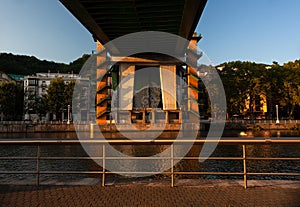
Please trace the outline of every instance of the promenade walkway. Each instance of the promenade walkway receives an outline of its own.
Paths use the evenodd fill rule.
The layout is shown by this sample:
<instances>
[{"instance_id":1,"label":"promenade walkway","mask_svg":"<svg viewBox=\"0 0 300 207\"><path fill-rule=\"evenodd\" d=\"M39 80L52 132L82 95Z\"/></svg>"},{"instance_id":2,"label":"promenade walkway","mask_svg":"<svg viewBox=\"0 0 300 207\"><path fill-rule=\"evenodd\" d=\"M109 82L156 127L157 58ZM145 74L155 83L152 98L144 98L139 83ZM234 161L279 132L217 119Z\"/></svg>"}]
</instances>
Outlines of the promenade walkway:
<instances>
[{"instance_id":1,"label":"promenade walkway","mask_svg":"<svg viewBox=\"0 0 300 207\"><path fill-rule=\"evenodd\" d=\"M83 183L77 182L77 185L58 185L50 182L41 186L29 185L0 185L0 206L6 207L15 206L44 206L75 206L156 206L206 206L222 206L226 207L241 206L276 206L280 207L285 206L289 207L296 206L300 206L300 181L249 181L249 187L245 190L242 186L242 181L238 180L187 180L183 179L176 182L176 187L171 188L168 181L143 181L131 182L107 183L107 186L103 187L99 184L87 185Z\"/></svg>"}]
</instances>

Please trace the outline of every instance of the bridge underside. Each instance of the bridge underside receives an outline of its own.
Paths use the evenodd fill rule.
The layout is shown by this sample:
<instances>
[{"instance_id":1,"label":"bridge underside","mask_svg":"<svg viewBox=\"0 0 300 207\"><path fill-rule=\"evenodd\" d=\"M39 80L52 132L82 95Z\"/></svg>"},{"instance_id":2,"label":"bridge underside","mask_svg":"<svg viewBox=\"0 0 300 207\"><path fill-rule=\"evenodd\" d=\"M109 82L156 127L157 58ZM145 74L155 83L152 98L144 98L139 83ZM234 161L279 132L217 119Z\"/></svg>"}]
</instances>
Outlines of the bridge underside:
<instances>
[{"instance_id":1,"label":"bridge underside","mask_svg":"<svg viewBox=\"0 0 300 207\"><path fill-rule=\"evenodd\" d=\"M198 60L201 56L197 51L197 43L200 38L195 36L194 32L204 8L207 0L98 0L60 0L65 6L92 34L97 43L97 72L96 115L97 123L101 124L111 123L111 117L114 113L114 122L128 124L135 123L140 124L179 123L199 119L199 95L198 84L199 78L196 66ZM123 57L113 51L106 51L103 45L121 36L132 33L143 31L157 31L171 33L190 40L190 44L185 46L180 53L184 59L187 55L192 58L194 67L185 64L177 60L169 58L160 54L157 55L145 54L141 56L129 57ZM152 80L139 80L138 73L141 69L151 66L153 68L152 75L156 74L154 78L159 89L151 86ZM113 110L112 103L112 93L118 87L125 90L117 93L119 98L117 106L117 110ZM106 62L115 63L107 74ZM178 47L176 41L171 43L177 51ZM171 94L164 91L167 87ZM121 80L127 80L126 84ZM181 80L176 79L178 75ZM186 83L182 84L183 79Z\"/></svg>"},{"instance_id":2,"label":"bridge underside","mask_svg":"<svg viewBox=\"0 0 300 207\"><path fill-rule=\"evenodd\" d=\"M93 34L94 38L104 44L116 38L130 33L144 31L161 31L175 34L187 39L191 39L204 8L207 0L125 0L60 0L65 7Z\"/></svg>"}]
</instances>

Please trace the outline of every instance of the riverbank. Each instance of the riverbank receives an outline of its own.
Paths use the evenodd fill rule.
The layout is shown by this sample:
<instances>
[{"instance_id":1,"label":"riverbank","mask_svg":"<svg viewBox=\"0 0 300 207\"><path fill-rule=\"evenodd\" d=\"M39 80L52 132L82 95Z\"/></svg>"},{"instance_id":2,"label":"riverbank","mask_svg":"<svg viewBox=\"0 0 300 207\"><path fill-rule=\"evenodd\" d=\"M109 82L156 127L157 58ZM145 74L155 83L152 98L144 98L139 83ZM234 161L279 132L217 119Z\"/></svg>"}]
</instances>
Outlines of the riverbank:
<instances>
[{"instance_id":1,"label":"riverbank","mask_svg":"<svg viewBox=\"0 0 300 207\"><path fill-rule=\"evenodd\" d=\"M269 121L265 120L246 121L242 120L244 121L230 121L226 122L225 129L234 130L234 129L237 130L300 130L300 121L296 120L291 121L287 120L283 120L278 123L274 122L276 121L268 120Z\"/></svg>"},{"instance_id":2,"label":"riverbank","mask_svg":"<svg viewBox=\"0 0 300 207\"><path fill-rule=\"evenodd\" d=\"M300 123L282 123L278 124L274 123L257 123L253 124L247 124L246 127L247 129L254 130L300 130Z\"/></svg>"},{"instance_id":3,"label":"riverbank","mask_svg":"<svg viewBox=\"0 0 300 207\"><path fill-rule=\"evenodd\" d=\"M0 123L0 133L31 133L54 132L75 132L75 127L73 123L69 124L63 123L59 123L37 124L21 122L6 122L4 123ZM152 125L148 124L123 125L107 124L103 125L87 124L76 124L76 131L92 132L99 129L103 132L132 131L138 129L142 131L151 129L152 131L156 131L177 132L181 129L182 125L180 124L156 124ZM266 121L262 120L257 122L249 121L240 121L236 122L232 121L227 121L225 125L225 130L300 130L300 121L295 120L293 121L281 121L280 123L276 123L271 121ZM209 122L200 122L200 131L208 131L211 123ZM187 130L195 130L198 128L192 124L186 123L182 126Z\"/></svg>"},{"instance_id":4,"label":"riverbank","mask_svg":"<svg viewBox=\"0 0 300 207\"><path fill-rule=\"evenodd\" d=\"M0 133L22 133L49 132L74 132L75 130L74 125L72 124L60 124L62 123L54 124L36 124L20 123L16 123L12 122L10 123L8 122L4 124L0 124Z\"/></svg>"},{"instance_id":5,"label":"riverbank","mask_svg":"<svg viewBox=\"0 0 300 207\"><path fill-rule=\"evenodd\" d=\"M107 124L101 125L93 124L87 123L89 124L76 124L76 130L81 131L88 132L100 130L103 132L107 132L130 131L134 131L138 130L142 131L146 130L153 131L179 131L182 127L186 130L198 130L195 124L191 123L177 124L179 123L165 124L136 124L128 125L122 124L118 125L114 124ZM21 122L17 123L13 122L8 122L3 124L0 123L0 132L7 133L21 133L30 132L28 133L37 132L75 132L75 126L73 123L69 124L63 123L59 123L37 124L30 124Z\"/></svg>"}]
</instances>

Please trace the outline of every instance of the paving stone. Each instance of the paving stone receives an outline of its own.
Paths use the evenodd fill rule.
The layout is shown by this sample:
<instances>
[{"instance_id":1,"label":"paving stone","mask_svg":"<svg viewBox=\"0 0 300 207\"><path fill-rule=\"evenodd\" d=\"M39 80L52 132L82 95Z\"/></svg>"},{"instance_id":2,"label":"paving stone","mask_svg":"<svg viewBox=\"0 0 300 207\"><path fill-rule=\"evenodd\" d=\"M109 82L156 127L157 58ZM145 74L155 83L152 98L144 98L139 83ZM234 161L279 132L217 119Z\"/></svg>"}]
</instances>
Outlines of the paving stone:
<instances>
[{"instance_id":1,"label":"paving stone","mask_svg":"<svg viewBox=\"0 0 300 207\"><path fill-rule=\"evenodd\" d=\"M51 185L39 186L17 185L0 185L0 206L47 206L126 206L162 206L166 207L171 206L224 206L228 207L235 206L295 206L300 206L300 185L286 182L282 185L277 184L275 185L269 183L265 185L252 186L245 190L241 185L230 185L217 183L214 187L212 183L205 185L194 185L194 181L192 186L187 186L180 185L173 188L164 184L160 185L151 183L123 183L105 187L99 185L83 186L55 186Z\"/></svg>"}]
</instances>

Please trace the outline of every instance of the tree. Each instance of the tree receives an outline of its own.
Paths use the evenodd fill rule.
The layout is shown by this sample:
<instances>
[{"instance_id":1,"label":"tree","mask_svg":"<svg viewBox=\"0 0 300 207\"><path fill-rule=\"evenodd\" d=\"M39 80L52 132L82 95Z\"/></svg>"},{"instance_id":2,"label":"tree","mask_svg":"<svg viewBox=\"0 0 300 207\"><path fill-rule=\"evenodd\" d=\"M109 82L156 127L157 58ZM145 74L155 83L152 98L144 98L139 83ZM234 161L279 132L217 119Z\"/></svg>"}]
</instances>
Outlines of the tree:
<instances>
[{"instance_id":1,"label":"tree","mask_svg":"<svg viewBox=\"0 0 300 207\"><path fill-rule=\"evenodd\" d=\"M296 106L300 106L300 60L296 60L295 62L289 62L285 64L284 65L284 78L283 85L284 85L282 98L281 99L281 105L284 106L287 113L289 119L292 119L293 117L294 110Z\"/></svg>"},{"instance_id":2,"label":"tree","mask_svg":"<svg viewBox=\"0 0 300 207\"><path fill-rule=\"evenodd\" d=\"M0 113L4 114L4 119L9 120L21 120L22 116L23 100L23 89L22 87L17 85L13 82L2 82L4 83L0 83Z\"/></svg>"},{"instance_id":3,"label":"tree","mask_svg":"<svg viewBox=\"0 0 300 207\"><path fill-rule=\"evenodd\" d=\"M65 106L65 93L64 95L65 89L65 84L63 79L61 78L57 78L52 80L51 81L47 91L47 100L49 108L56 116L57 117L59 117L59 112L62 112Z\"/></svg>"},{"instance_id":4,"label":"tree","mask_svg":"<svg viewBox=\"0 0 300 207\"><path fill-rule=\"evenodd\" d=\"M238 114L245 109L245 100L247 99L248 89L249 84L248 73L246 69L241 61L237 61L235 62L231 62L221 65L222 69L220 72L219 72L223 83L226 95L227 105L227 111L231 117L234 114Z\"/></svg>"},{"instance_id":5,"label":"tree","mask_svg":"<svg viewBox=\"0 0 300 207\"><path fill-rule=\"evenodd\" d=\"M90 55L85 54L81 57L68 64L60 63L56 63L52 61L42 60L40 60L33 56L17 55L16 55L9 53L0 53L0 70L6 72L6 73L17 74L30 75L39 72L49 72L47 71L55 72L60 71L66 73L70 72L79 73L82 67L85 62L90 56Z\"/></svg>"},{"instance_id":6,"label":"tree","mask_svg":"<svg viewBox=\"0 0 300 207\"><path fill-rule=\"evenodd\" d=\"M44 94L40 97L36 98L35 103L34 110L36 114L38 114L39 117L45 116L47 112L49 112L48 100L48 96L45 94Z\"/></svg>"},{"instance_id":7,"label":"tree","mask_svg":"<svg viewBox=\"0 0 300 207\"><path fill-rule=\"evenodd\" d=\"M65 106L72 105L73 91L74 91L75 83L77 81L73 80L71 81L67 84L66 83L64 91L65 99Z\"/></svg>"},{"instance_id":8,"label":"tree","mask_svg":"<svg viewBox=\"0 0 300 207\"><path fill-rule=\"evenodd\" d=\"M264 90L266 65L262 64L258 64L251 62L246 62L236 61L222 64L219 71L224 87L226 95L227 103L227 111L230 116L236 114L240 114L241 112L245 112L253 118L254 118L254 110L255 102L260 101L260 96L265 95ZM248 104L246 107L246 103Z\"/></svg>"},{"instance_id":9,"label":"tree","mask_svg":"<svg viewBox=\"0 0 300 207\"><path fill-rule=\"evenodd\" d=\"M75 84L75 80L70 81L69 83L65 84L63 79L61 78L56 78L51 81L49 86L48 88L47 95L40 100L41 102L40 109L43 110L45 109L45 103L47 103L49 109L55 114L58 119L60 119L60 115L63 111L67 110L68 105L72 105L73 92L74 90Z\"/></svg>"}]
</instances>

